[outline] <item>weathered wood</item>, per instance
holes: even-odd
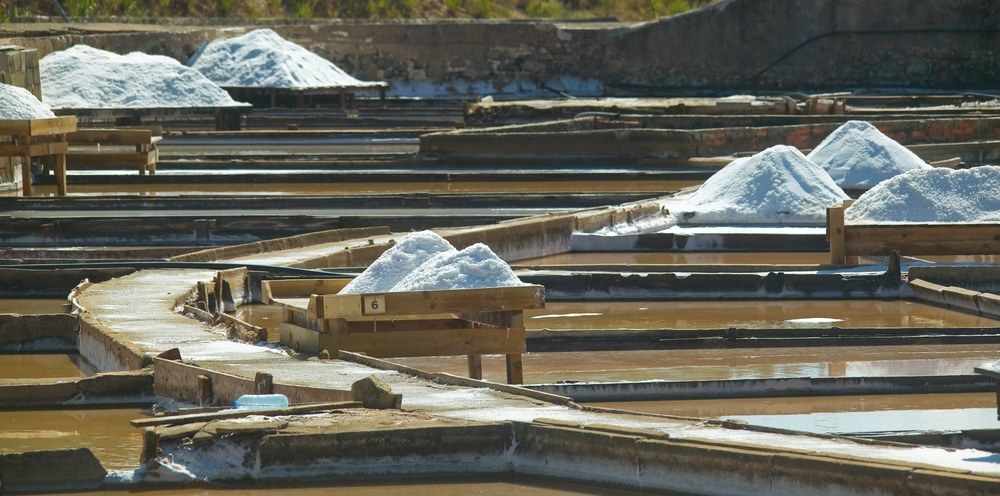
[[[845,216],[844,211],[847,206],[844,201],[827,208],[827,236],[829,241],[830,251],[830,263],[834,265],[844,265],[846,261],[845,226]]]
[[[333,352],[341,350],[360,352],[377,358],[400,357],[464,355],[475,354],[520,354],[526,352],[525,333],[524,328],[499,328],[453,329],[443,330],[430,328],[422,330],[410,330],[402,332],[383,332],[338,334],[319,333],[319,348]]]
[[[352,280],[350,279],[289,279],[287,280],[268,280],[262,281],[262,299],[265,303],[269,303],[271,299],[292,296],[306,296],[316,294],[336,294]]]
[[[286,408],[274,409],[239,410],[226,410],[218,412],[190,414],[137,419],[130,420],[130,424],[134,427],[144,427],[164,425],[173,425],[237,418],[253,415],[275,416],[280,415],[294,415],[320,411],[341,409],[358,408],[362,407],[361,403],[356,401],[319,403],[291,406]]]
[[[482,356],[478,354],[471,354],[467,356],[467,363],[468,373],[469,377],[474,379],[481,380],[483,376],[482,371]]]
[[[49,142],[34,142],[27,144],[0,144],[0,156],[15,156],[28,154],[32,156],[40,156],[64,154],[68,151],[68,146],[66,142],[51,141]]]
[[[380,303],[388,313],[399,315],[415,315],[448,312],[481,312],[544,308],[544,289],[537,285],[509,287],[388,293],[381,295],[383,299]],[[373,309],[364,307],[363,302],[365,295],[314,295],[311,299],[309,311],[316,318],[336,317],[347,318],[362,317],[373,313]]]
[[[82,129],[67,135],[67,140],[70,145],[84,144],[91,145],[95,144],[106,145],[135,145],[150,144],[162,138],[155,137],[150,129]]]
[[[0,120],[0,134],[27,136],[34,136],[60,134],[70,133],[77,130],[77,121],[75,116],[64,116],[60,117],[35,119],[11,120]]]

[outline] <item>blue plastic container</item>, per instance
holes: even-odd
[[[274,409],[287,408],[289,404],[288,398],[282,394],[263,394],[261,395],[243,395],[233,402],[233,408],[244,410],[269,409]]]

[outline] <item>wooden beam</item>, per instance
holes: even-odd
[[[134,419],[129,422],[134,427],[144,427],[164,425],[174,425],[245,417],[252,415],[265,415],[269,416],[284,415],[294,415],[329,410],[356,408],[362,408],[361,402],[353,401],[321,403],[298,405],[279,409],[237,410],[225,410],[218,412],[166,416],[151,418]]]
[[[67,141],[72,145],[77,145],[81,144],[88,145],[151,145],[154,141],[153,132],[148,129],[85,129],[67,134]]]
[[[358,351],[377,358],[400,357],[464,355],[477,354],[520,354],[526,352],[525,332],[523,328],[481,328],[477,329],[459,329],[441,330],[437,329],[415,330],[400,332],[383,332],[339,334],[320,334],[320,347],[328,349],[332,354],[335,350]]]
[[[844,211],[849,205],[849,200],[846,200],[827,208],[827,236],[829,241],[830,253],[830,263],[834,265],[842,265],[846,264],[845,234],[845,216]]]
[[[348,318],[382,314],[399,315],[411,315],[468,312],[480,312],[544,308],[544,288],[536,285],[509,287],[409,292],[394,292],[377,295],[316,295],[310,305],[310,315],[319,318],[330,318],[335,317]]]

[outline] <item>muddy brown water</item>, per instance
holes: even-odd
[[[231,184],[112,184],[82,185],[70,184],[68,191],[70,196],[113,195],[173,196],[178,195],[272,195],[276,196],[428,193],[432,194],[451,193],[535,193],[632,192],[669,193],[704,182],[696,180],[651,180],[647,181],[519,181],[419,182],[263,183]],[[55,185],[36,185],[33,192],[35,196],[56,196]]]
[[[824,252],[572,252],[522,260],[517,260],[513,265],[527,266],[532,265],[634,265],[638,264],[659,265],[691,265],[714,264],[740,265],[781,264],[828,264],[830,260],[829,254]]]
[[[45,314],[66,313],[64,307],[67,303],[66,298],[58,299],[38,299],[16,298],[0,298],[0,313],[9,313],[25,315],[40,314]]]
[[[90,364],[77,353],[62,353],[22,354],[0,354],[0,379],[47,378],[60,378],[64,377],[71,378],[86,377],[96,372]]]
[[[131,427],[129,420],[150,416],[148,410],[136,408],[80,409],[64,408],[57,410],[10,410],[0,411],[0,452],[17,452],[85,447],[90,449],[107,469],[128,469],[137,467],[142,445],[142,429]]]
[[[470,478],[398,481],[335,485],[319,482],[304,484],[266,482],[250,485],[237,483],[215,486],[180,487],[165,489],[142,489],[108,488],[100,490],[99,494],[113,496],[139,494],[150,496],[204,496],[225,495],[276,496],[292,494],[299,496],[381,496],[389,494],[420,496],[580,496],[590,495],[633,496],[652,494],[669,496],[681,493],[659,492],[651,493],[619,489],[595,484],[576,483],[525,476],[501,477],[486,477]],[[97,494],[97,491],[81,494]]]
[[[995,393],[957,393],[943,394],[871,395],[825,397],[700,400],[587,403],[593,406],[651,413],[693,417],[735,419],[754,425],[819,433],[860,433],[914,431],[937,431],[983,429],[1000,429],[996,409]]]
[[[945,375],[971,375],[974,367],[1000,359],[1000,344],[968,345],[875,346],[726,349],[696,350],[649,350],[564,353],[528,353],[523,356],[524,382],[530,384],[549,384],[561,381],[608,382],[651,380],[682,381],[807,377],[816,378]],[[429,372],[445,372],[457,375],[467,375],[465,356],[446,357],[414,357],[389,360]],[[483,357],[483,378],[505,383],[505,362],[502,356],[490,355]]]

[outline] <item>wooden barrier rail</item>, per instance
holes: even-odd
[[[140,175],[155,174],[158,155],[156,145],[161,139],[162,130],[158,128],[146,129],[86,129],[67,134],[67,138],[70,148],[67,154],[67,166],[74,169],[110,169],[135,168]]]
[[[831,265],[856,264],[858,256],[887,256],[896,251],[905,256],[922,255],[983,255],[1000,254],[1000,224],[990,223],[942,223],[878,225],[872,224],[846,224],[844,210],[852,204],[852,200],[846,200],[827,209],[827,229],[830,246]]]

